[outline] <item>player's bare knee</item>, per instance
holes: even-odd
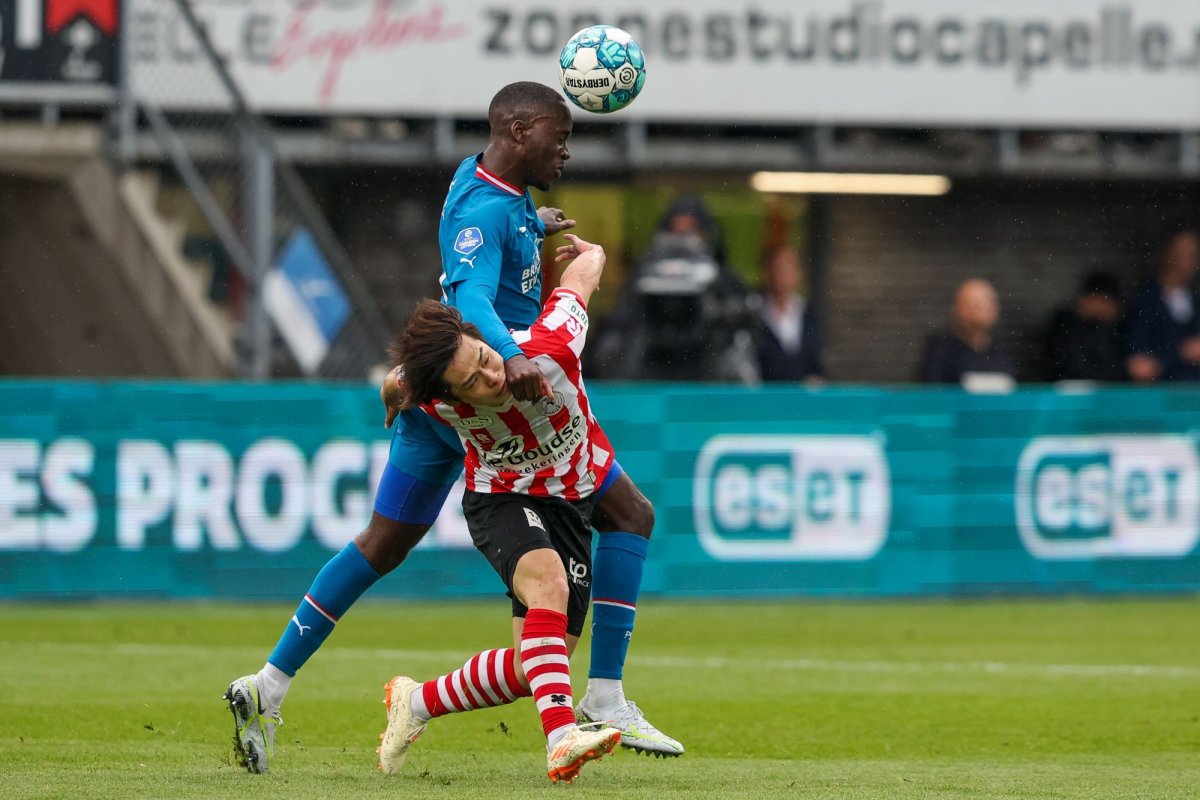
[[[527,553],[518,560],[513,577],[513,591],[524,605],[529,608],[543,608],[565,612],[569,593],[568,583],[561,559],[555,550],[547,548],[540,548]]]
[[[602,533],[615,532],[628,532],[650,539],[655,521],[655,512],[652,504],[641,492],[626,475],[621,475],[613,486],[601,499],[594,511],[592,521],[596,529]]]
[[[639,490],[633,503],[632,515],[627,530],[650,540],[655,521],[655,511],[653,505]]]
[[[603,532],[616,531],[629,532],[650,539],[655,522],[655,511],[653,506],[645,496],[635,488],[625,499],[616,512],[609,515],[610,526],[606,528]]]
[[[367,527],[354,541],[371,567],[380,575],[384,575],[398,567],[428,531],[431,526],[400,522],[374,512]]]
[[[517,562],[516,570],[512,574],[512,592],[529,608],[549,608],[558,612],[566,612],[566,598],[569,594],[563,562],[556,551],[547,547],[536,549],[525,554]]]
[[[526,597],[521,601],[529,608],[544,608],[565,613],[569,596],[569,588],[565,573],[560,566],[557,572],[547,572],[531,580],[526,581],[522,589]]]

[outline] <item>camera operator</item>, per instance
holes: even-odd
[[[673,204],[663,218],[647,252],[633,272],[614,313],[609,317],[593,353],[597,376],[616,379],[720,381],[753,384],[759,381],[754,335],[757,319],[746,288],[725,264],[723,243],[714,218],[699,198],[684,195]]]

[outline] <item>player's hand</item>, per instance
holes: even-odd
[[[568,244],[559,246],[556,249],[555,263],[561,263],[573,260],[584,253],[595,250],[600,250],[602,256],[602,249],[599,245],[588,242],[573,234],[567,234],[565,238],[568,240]]]
[[[522,354],[509,359],[505,363],[506,384],[513,397],[519,401],[530,401],[543,397],[552,397],[553,393],[549,382],[535,364]]]
[[[403,400],[403,392],[399,384],[401,367],[395,367],[385,376],[380,393],[381,400],[385,408],[385,428],[391,427],[400,411]]]
[[[576,221],[572,219],[568,219],[565,214],[561,209],[549,207],[540,207],[537,212],[539,218],[543,224],[547,236],[556,234],[564,230],[570,229],[576,227]]]

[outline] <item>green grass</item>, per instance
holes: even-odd
[[[1196,599],[940,603],[643,603],[626,678],[627,688],[655,723],[684,742],[689,753],[676,761],[651,760],[623,752],[592,766],[569,788],[548,784],[540,728],[531,702],[437,720],[414,748],[402,777],[386,780],[374,769],[374,747],[383,724],[382,684],[396,672],[427,678],[456,667],[474,651],[506,643],[509,632],[503,601],[482,604],[364,604],[354,610],[291,687],[270,776],[250,776],[229,765],[231,719],[219,697],[230,678],[257,670],[292,611],[290,606],[203,604],[0,605],[0,796],[7,798],[468,798],[549,797],[634,798],[1195,798],[1200,791],[1200,606]],[[573,661],[577,688],[586,674],[586,641]]]

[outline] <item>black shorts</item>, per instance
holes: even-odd
[[[593,502],[591,498],[573,502],[555,497],[534,497],[517,494],[492,494],[464,491],[462,503],[465,518],[475,545],[502,578],[512,601],[513,617],[525,617],[527,609],[514,595],[512,583],[517,562],[525,554],[536,549],[548,548],[556,551],[562,560],[568,583],[568,633],[577,636],[582,634],[590,599],[591,567],[591,535],[590,518]]]

